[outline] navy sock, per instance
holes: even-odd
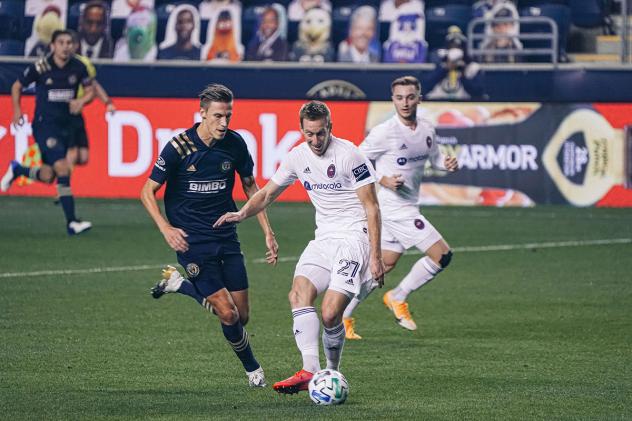
[[[259,368],[260,365],[255,358],[252,352],[249,341],[248,334],[242,325],[240,321],[230,326],[221,324],[224,335],[231,346],[242,363],[247,372],[251,372]]]
[[[64,212],[68,224],[69,223],[76,220],[75,211],[74,199],[70,187],[70,176],[58,176],[57,187],[60,202]]]
[[[205,298],[201,295],[195,287],[193,283],[186,279],[182,281],[180,288],[176,291],[181,294],[186,295],[192,298],[198,302],[198,304],[202,305],[206,302]]]
[[[15,177],[24,176],[32,179],[37,180],[37,176],[33,177],[31,177],[31,170],[37,170],[37,174],[39,172],[39,168],[31,168],[20,165],[16,165],[13,169],[14,175]]]

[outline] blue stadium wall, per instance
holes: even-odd
[[[231,87],[238,98],[251,99],[301,99],[312,97],[347,100],[362,99],[371,101],[388,99],[390,82],[395,78],[407,74],[417,76],[425,86],[433,65],[405,66],[374,65],[359,68],[355,65],[330,65],[306,66],[294,64],[275,64],[263,65],[244,63],[235,66],[201,65],[157,65],[107,64],[97,63],[98,79],[111,95],[119,97],[143,97],[182,98],[195,97],[201,87],[212,81],[219,81]],[[594,68],[572,65],[566,65],[556,68],[551,65],[531,66],[527,70],[520,66],[488,66],[481,68],[485,95],[476,99],[485,101],[538,102],[632,102],[632,68],[619,66]],[[8,95],[12,83],[30,61],[22,59],[6,60],[0,61],[0,93]]]

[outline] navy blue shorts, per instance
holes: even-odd
[[[88,148],[88,139],[85,127],[85,123],[82,114],[76,117],[71,125],[70,135],[68,141],[68,148],[81,147]]]
[[[206,298],[224,287],[229,291],[236,291],[248,289],[248,280],[243,256],[240,249],[240,243],[237,239],[214,242],[208,242],[197,244],[190,244],[187,253],[177,253],[178,262],[185,269],[188,279],[193,282],[199,293]]]
[[[34,137],[39,147],[41,154],[43,163],[51,166],[56,162],[62,159],[65,159],[69,140],[71,136],[72,127],[69,125],[64,125],[54,122],[34,122],[32,128]]]

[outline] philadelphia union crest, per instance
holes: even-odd
[[[425,225],[423,221],[420,219],[415,219],[414,222],[415,227],[420,230],[422,230],[423,229]]]
[[[221,165],[221,170],[224,172],[228,172],[232,167],[232,162],[230,161],[223,161]]]
[[[188,265],[187,263],[186,270],[187,274],[191,277],[195,277],[199,275],[200,269],[198,265],[194,263],[189,263]]]
[[[429,149],[432,145],[432,139],[429,135],[426,139],[426,142]]]

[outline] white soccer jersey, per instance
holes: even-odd
[[[350,235],[367,240],[367,219],[364,207],[360,201],[355,190],[370,183],[374,183],[375,179],[371,165],[363,154],[351,142],[332,136],[326,152],[321,156],[314,154],[305,142],[292,149],[283,161],[271,181],[280,186],[290,186],[297,178],[303,184],[316,211],[316,239],[329,238],[344,238]]]
[[[426,161],[430,160],[431,165],[438,169],[445,169],[444,158],[435,141],[435,130],[430,122],[418,116],[416,130],[412,130],[401,122],[397,115],[373,128],[360,146],[360,150],[371,160],[375,161],[376,172],[378,181],[382,176],[391,176],[395,174],[401,174],[404,180],[404,185],[396,192],[387,188],[379,188],[378,196],[383,218],[388,218],[404,206],[417,205],[420,186]]]

